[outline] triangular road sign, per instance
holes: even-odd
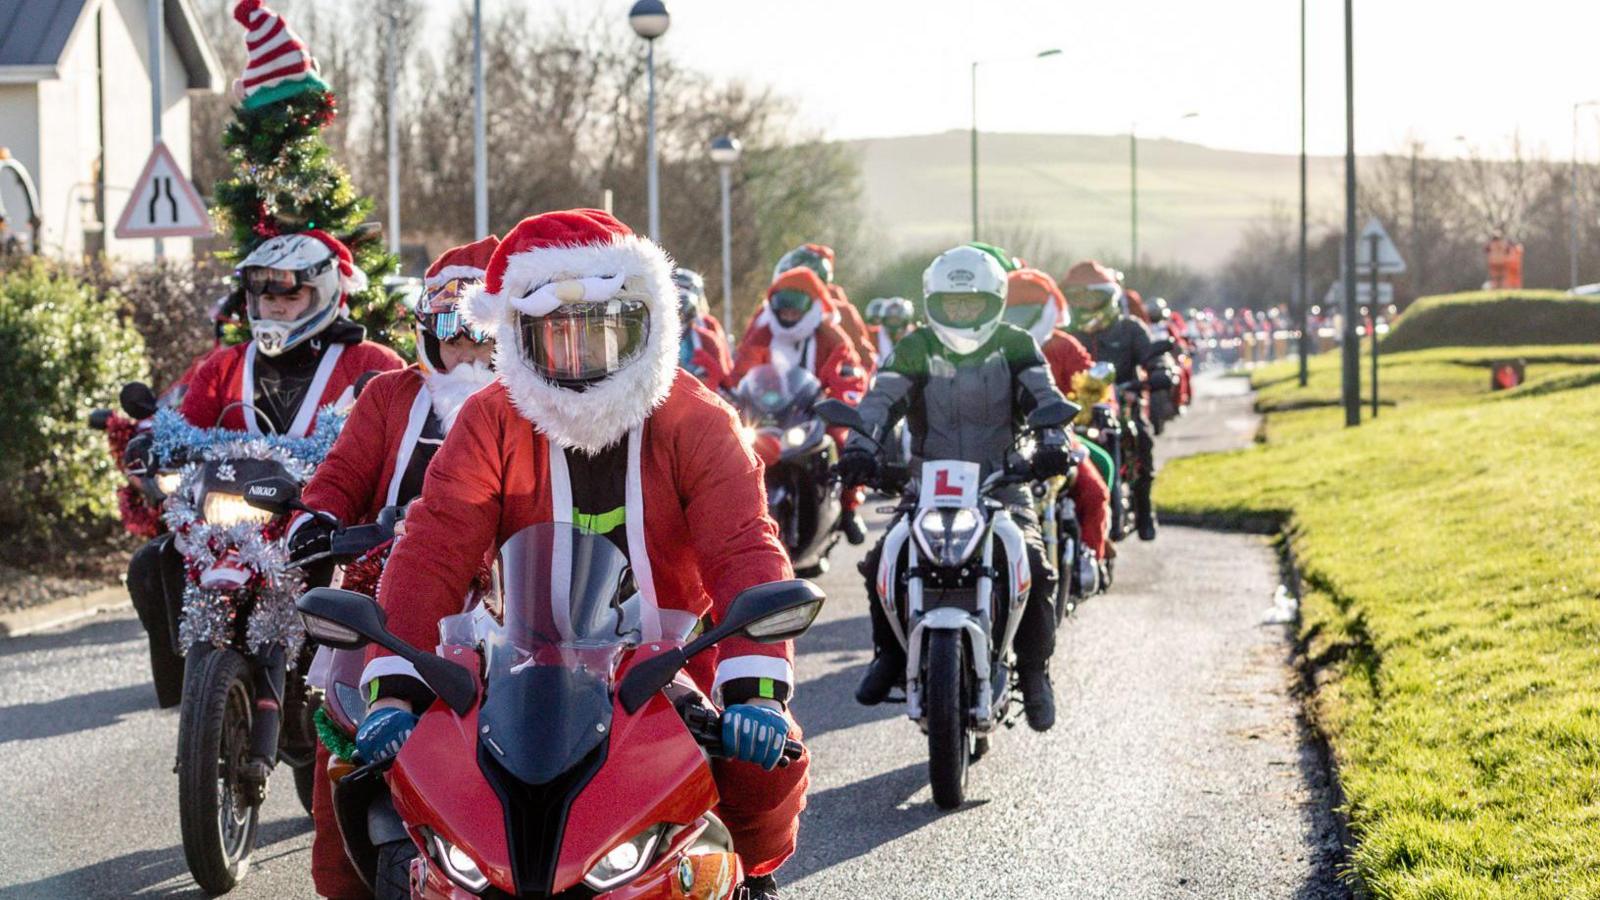
[[[207,237],[215,230],[202,200],[165,145],[158,141],[147,161],[114,231],[116,238]]]
[[[1370,219],[1358,238],[1356,246],[1357,271],[1364,275],[1370,275],[1373,263],[1373,238],[1377,237],[1377,270],[1379,274],[1396,275],[1406,272],[1406,266],[1396,246],[1378,219],[1375,217]]]

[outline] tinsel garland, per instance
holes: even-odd
[[[125,482],[117,490],[117,499],[119,514],[125,531],[139,537],[152,538],[160,533],[160,514],[147,503],[142,490],[130,483]],[[128,444],[137,431],[138,422],[114,412],[106,422],[106,433],[110,454],[119,472],[125,472],[124,455]]]
[[[289,556],[281,518],[264,526],[246,521],[227,526],[206,522],[198,505],[202,500],[203,460],[254,459],[276,461],[295,479],[303,484],[326,455],[346,418],[324,407],[311,437],[297,439],[278,436],[243,436],[240,432],[196,428],[169,411],[158,413],[154,423],[155,457],[165,460],[182,447],[192,461],[183,468],[179,488],[166,501],[163,518],[173,532],[175,547],[185,559],[186,583],[179,629],[183,648],[198,642],[222,646],[231,641],[239,609],[252,609],[244,633],[244,645],[254,653],[272,644],[284,644],[291,659],[298,653],[305,636],[293,603],[305,587],[299,570],[288,568]],[[200,586],[201,575],[227,555],[251,573],[243,586],[223,591]]]
[[[354,740],[343,732],[323,707],[318,708],[313,718],[315,728],[322,744],[333,756],[346,762],[356,762],[358,753]]]

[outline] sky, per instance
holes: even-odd
[[[979,59],[979,128],[994,132],[1126,133],[1135,122],[1139,133],[1234,149],[1291,154],[1299,150],[1299,4],[1293,0],[986,0],[807,0],[667,0],[673,22],[659,49],[703,71],[770,86],[800,102],[803,123],[837,139],[930,133],[971,126],[971,62]],[[1600,3],[1587,0],[1355,0],[1356,142],[1359,153],[1395,152],[1418,140],[1434,155],[1504,154],[1515,131],[1526,147],[1562,158],[1571,153],[1572,103],[1600,97],[1600,72],[1593,49],[1600,32]],[[1312,153],[1334,155],[1344,151],[1343,2],[1308,0],[1308,142]],[[529,2],[535,17],[565,11],[586,15],[611,8],[624,20],[632,0],[485,0],[486,4]],[[1600,159],[1600,106],[1581,115],[1581,155]],[[464,0],[426,0],[439,18]],[[1040,60],[1033,54],[1054,47],[1064,53]]]

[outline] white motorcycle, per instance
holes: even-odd
[[[963,802],[969,764],[982,757],[997,726],[1014,723],[1021,710],[1013,644],[1033,582],[1023,534],[1002,501],[992,496],[1001,488],[1034,480],[1030,458],[1012,451],[1004,468],[980,479],[980,464],[957,460],[924,460],[915,478],[895,478],[891,469],[874,487],[886,493],[899,491],[903,496],[884,542],[876,578],[876,591],[895,636],[906,651],[905,696],[908,716],[928,735],[930,780],[935,804],[948,810]],[[1028,432],[1069,424],[1079,410],[1073,403],[1063,401],[1038,408],[1027,417]],[[872,439],[856,409],[832,399],[817,405],[816,412],[831,425],[848,427]]]

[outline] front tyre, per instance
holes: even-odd
[[[419,854],[416,845],[408,839],[383,844],[379,848],[373,884],[374,900],[409,900],[412,896],[410,881],[411,862]]]
[[[305,811],[310,815],[313,811],[313,803],[315,779],[320,774],[314,760],[292,768],[297,795]]]
[[[178,738],[178,759],[180,827],[187,865],[200,888],[213,895],[229,892],[246,875],[256,837],[259,808],[251,788],[242,780],[249,754],[253,704],[248,663],[234,650],[223,648],[208,652],[183,697]]]
[[[931,632],[928,640],[924,686],[924,705],[928,726],[930,783],[935,804],[942,809],[955,809],[963,802],[968,765],[973,747],[968,719],[966,645],[963,634],[958,631],[940,630]]]

